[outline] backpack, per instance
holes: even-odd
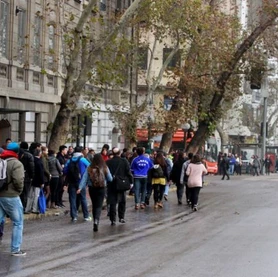
[[[3,190],[7,182],[7,160],[1,159],[0,157],[0,190]]]
[[[79,156],[77,160],[75,162],[71,157],[68,167],[67,181],[71,184],[78,184],[81,178],[81,175],[79,167],[79,162],[82,157],[83,156]]]
[[[163,178],[165,177],[164,174],[162,167],[158,164],[155,164],[153,168],[152,169],[152,178]]]
[[[93,187],[101,188],[105,186],[105,175],[102,169],[101,171],[100,168],[97,166],[91,167],[93,166],[89,166],[88,169],[88,173],[90,177]]]

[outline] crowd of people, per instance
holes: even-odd
[[[3,234],[5,217],[9,217],[13,224],[11,247],[11,253],[15,256],[22,256],[27,254],[19,248],[22,242],[23,222],[23,214],[35,213],[39,214],[38,200],[41,189],[43,190],[48,209],[64,209],[63,198],[64,191],[68,192],[71,219],[73,223],[77,222],[79,207],[81,207],[84,222],[93,220],[93,231],[98,232],[102,209],[105,207],[112,226],[116,225],[117,217],[120,224],[126,223],[125,215],[126,211],[126,193],[134,196],[134,210],[144,210],[150,203],[153,195],[153,206],[155,210],[163,208],[164,201],[168,201],[169,186],[174,183],[177,187],[177,203],[182,206],[185,189],[186,204],[194,211],[198,211],[198,196],[204,181],[203,177],[207,172],[205,164],[199,155],[187,154],[183,152],[178,152],[173,155],[167,155],[161,151],[147,151],[142,147],[134,147],[131,152],[127,149],[120,150],[117,146],[110,150],[109,145],[105,144],[99,154],[86,147],[76,146],[76,147],[61,145],[58,153],[38,143],[31,143],[29,147],[27,142],[18,143],[7,140],[6,145],[0,148],[0,159],[7,162],[7,180],[5,186],[0,191],[0,239]],[[92,219],[88,210],[86,195],[87,188],[92,204]],[[129,184],[122,190],[123,184]]]

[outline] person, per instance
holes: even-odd
[[[62,175],[59,177],[59,181],[57,191],[57,201],[56,205],[58,205],[58,207],[65,207],[63,203],[63,199],[64,187],[66,187],[67,184],[66,183],[65,176]],[[56,157],[58,160],[63,169],[68,159],[72,158],[73,154],[71,154],[71,151],[69,156],[67,156],[67,147],[66,145],[63,145],[59,146],[59,151],[56,156]]]
[[[169,181],[168,171],[167,170],[167,166],[163,153],[159,152],[158,152],[154,160],[154,165],[151,171],[150,176],[153,188],[154,207],[155,209],[159,208],[163,208],[163,204],[162,200],[164,195],[166,182]]]
[[[50,204],[51,202],[50,208],[55,209],[59,208],[58,193],[59,177],[62,175],[63,171],[63,169],[58,160],[55,156],[55,151],[51,150],[49,150],[48,153],[48,163],[49,171],[51,175],[50,184],[49,183],[50,189]]]
[[[131,164],[131,171],[133,175],[134,179],[134,188],[135,196],[134,194],[135,205],[135,209],[138,210],[140,206],[141,209],[145,209],[145,202],[147,186],[147,177],[149,169],[153,166],[152,162],[149,158],[145,156],[145,151],[143,147],[139,147],[138,146],[137,151],[138,157],[134,158]]]
[[[224,153],[223,157],[220,164],[221,170],[223,173],[222,179],[220,180],[224,180],[225,176],[227,176],[227,180],[231,179],[230,178],[228,173],[229,165],[229,158],[227,157],[227,153]]]
[[[103,147],[105,148],[102,148],[100,155],[101,154],[103,159],[105,160],[103,161],[106,161],[110,158],[108,156],[108,152],[107,148]]]
[[[90,198],[92,203],[92,212],[94,225],[93,229],[94,233],[98,231],[100,217],[104,199],[105,195],[105,191],[106,183],[112,181],[112,176],[105,162],[100,154],[95,154],[95,156],[91,158],[91,164],[89,165],[82,178],[78,188],[77,193],[78,195],[88,184]]]
[[[25,256],[26,252],[21,249],[22,240],[23,234],[23,224],[24,220],[23,213],[23,207],[19,196],[23,190],[24,182],[24,168],[22,163],[18,159],[19,145],[15,142],[11,142],[7,145],[7,149],[1,154],[1,158],[7,160],[7,182],[5,187],[0,192],[0,223],[3,224],[5,216],[9,216],[13,224],[11,242],[11,255],[16,256]]]
[[[178,203],[180,205],[182,205],[182,199],[184,191],[184,187],[185,185],[182,179],[182,182],[180,182],[180,178],[183,165],[185,161],[185,153],[182,151],[181,150],[178,154],[178,156],[172,168],[170,175],[170,180],[176,185],[177,189],[176,191]]]
[[[66,156],[67,160],[68,159],[72,158],[74,151],[73,146],[69,146],[68,149]],[[66,149],[67,149],[67,147],[63,148]],[[61,152],[60,149],[59,151]]]
[[[173,162],[172,159],[169,158],[169,155],[166,155],[166,153],[163,153],[164,158],[167,166],[167,176],[170,176],[171,171],[173,166]],[[172,182],[167,181],[166,186],[165,184],[164,199],[166,201],[168,201],[168,195],[171,183]]]
[[[90,164],[88,160],[83,157],[82,153],[83,147],[79,146],[76,146],[74,152],[73,157],[66,162],[63,172],[66,176],[67,181],[69,198],[71,219],[74,224],[77,220],[78,214],[78,204],[81,203],[83,215],[85,221],[91,221],[91,217],[89,215],[86,197],[86,188],[84,188],[77,194],[78,187],[81,180],[87,168]],[[78,171],[76,176],[74,171]]]
[[[254,159],[252,164],[253,170],[253,176],[257,175],[258,176],[259,176],[260,166],[261,166],[260,163],[259,159],[257,155],[254,155]]]
[[[268,175],[270,175],[270,167],[272,166],[272,162],[270,158],[270,157],[269,153],[263,163],[263,166],[265,166],[265,173]]]
[[[232,154],[230,154],[229,159],[229,175],[234,175],[234,171],[236,162],[236,159],[234,155]]]
[[[34,156],[29,152],[28,147],[28,143],[24,141],[20,143],[20,148],[18,158],[19,156],[19,161],[23,164],[25,176],[24,177],[24,187],[22,192],[20,196],[23,206],[24,211],[25,211],[27,203],[28,196],[31,186],[32,179],[34,178]]]
[[[187,204],[190,206],[191,206],[190,195],[190,191],[188,187],[188,175],[187,177],[186,172],[187,168],[193,157],[193,153],[189,152],[191,153],[188,153],[188,157],[187,158],[183,164],[180,176],[180,183],[185,185],[186,191],[185,190]]]
[[[203,164],[202,164],[200,156],[197,154],[193,156],[192,160],[188,166],[186,171],[186,175],[188,175],[188,186],[190,191],[190,195],[191,207],[193,211],[197,211],[198,210],[197,206],[198,204],[199,192],[203,185],[203,180],[202,178],[204,174],[207,174],[207,170]]]
[[[50,181],[52,177],[52,176],[49,170],[48,153],[48,148],[44,146],[41,147],[42,152],[41,159],[43,163],[44,173],[44,183],[43,181],[44,186],[45,198],[47,203],[49,203],[50,193]]]
[[[109,215],[112,226],[116,225],[117,205],[118,203],[118,215],[120,223],[125,223],[126,199],[126,191],[117,191],[115,187],[115,182],[111,181],[113,182],[108,182],[107,189],[107,203],[109,206]],[[113,176],[118,175],[116,176],[127,177],[129,180],[130,184],[133,184],[133,177],[130,170],[130,166],[127,160],[120,157],[121,152],[120,152],[119,148],[115,147],[112,151],[114,155],[112,159],[107,160],[106,163],[112,175]]]
[[[38,203],[38,199],[40,191],[40,189],[44,187],[44,170],[43,163],[41,157],[42,153],[41,149],[36,148],[34,151],[34,158],[35,172],[33,180],[32,179],[31,187],[29,191],[25,212],[28,213],[33,212],[31,213],[39,214]]]
[[[240,154],[239,157],[236,153],[235,158],[236,158],[235,171],[237,175],[241,175],[242,169],[242,157]]]

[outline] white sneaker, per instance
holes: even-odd
[[[26,254],[27,253],[21,250],[20,250],[16,252],[12,252],[11,255],[14,256],[19,256],[17,257],[21,256],[25,256]]]
[[[84,221],[92,221],[92,218],[90,217],[86,217],[88,218],[84,218]]]

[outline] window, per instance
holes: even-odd
[[[148,66],[148,48],[144,47],[140,47],[138,50],[138,67],[143,70],[147,70]]]
[[[100,0],[100,11],[106,11],[106,0]]]
[[[49,50],[48,65],[49,69],[53,69],[54,68],[54,64],[55,48],[55,29],[53,25],[50,25],[48,29],[49,29],[49,38],[48,40]]]
[[[25,50],[25,45],[26,27],[26,11],[22,9],[21,12],[18,13],[18,37],[17,44],[18,42],[17,49],[17,60],[21,63],[25,62],[24,61],[25,55],[24,56]]]
[[[180,51],[178,51],[173,57],[169,64],[168,63],[168,68],[180,66],[181,62],[181,58]],[[163,51],[163,65],[164,63],[171,52],[173,50],[170,48],[164,48]]]
[[[8,20],[9,8],[9,4],[6,2],[1,0],[0,13],[0,56],[7,57],[8,31]]]
[[[42,21],[41,17],[37,16],[35,17],[34,28],[33,46],[33,64],[37,66],[40,66],[41,50],[41,31]]]

